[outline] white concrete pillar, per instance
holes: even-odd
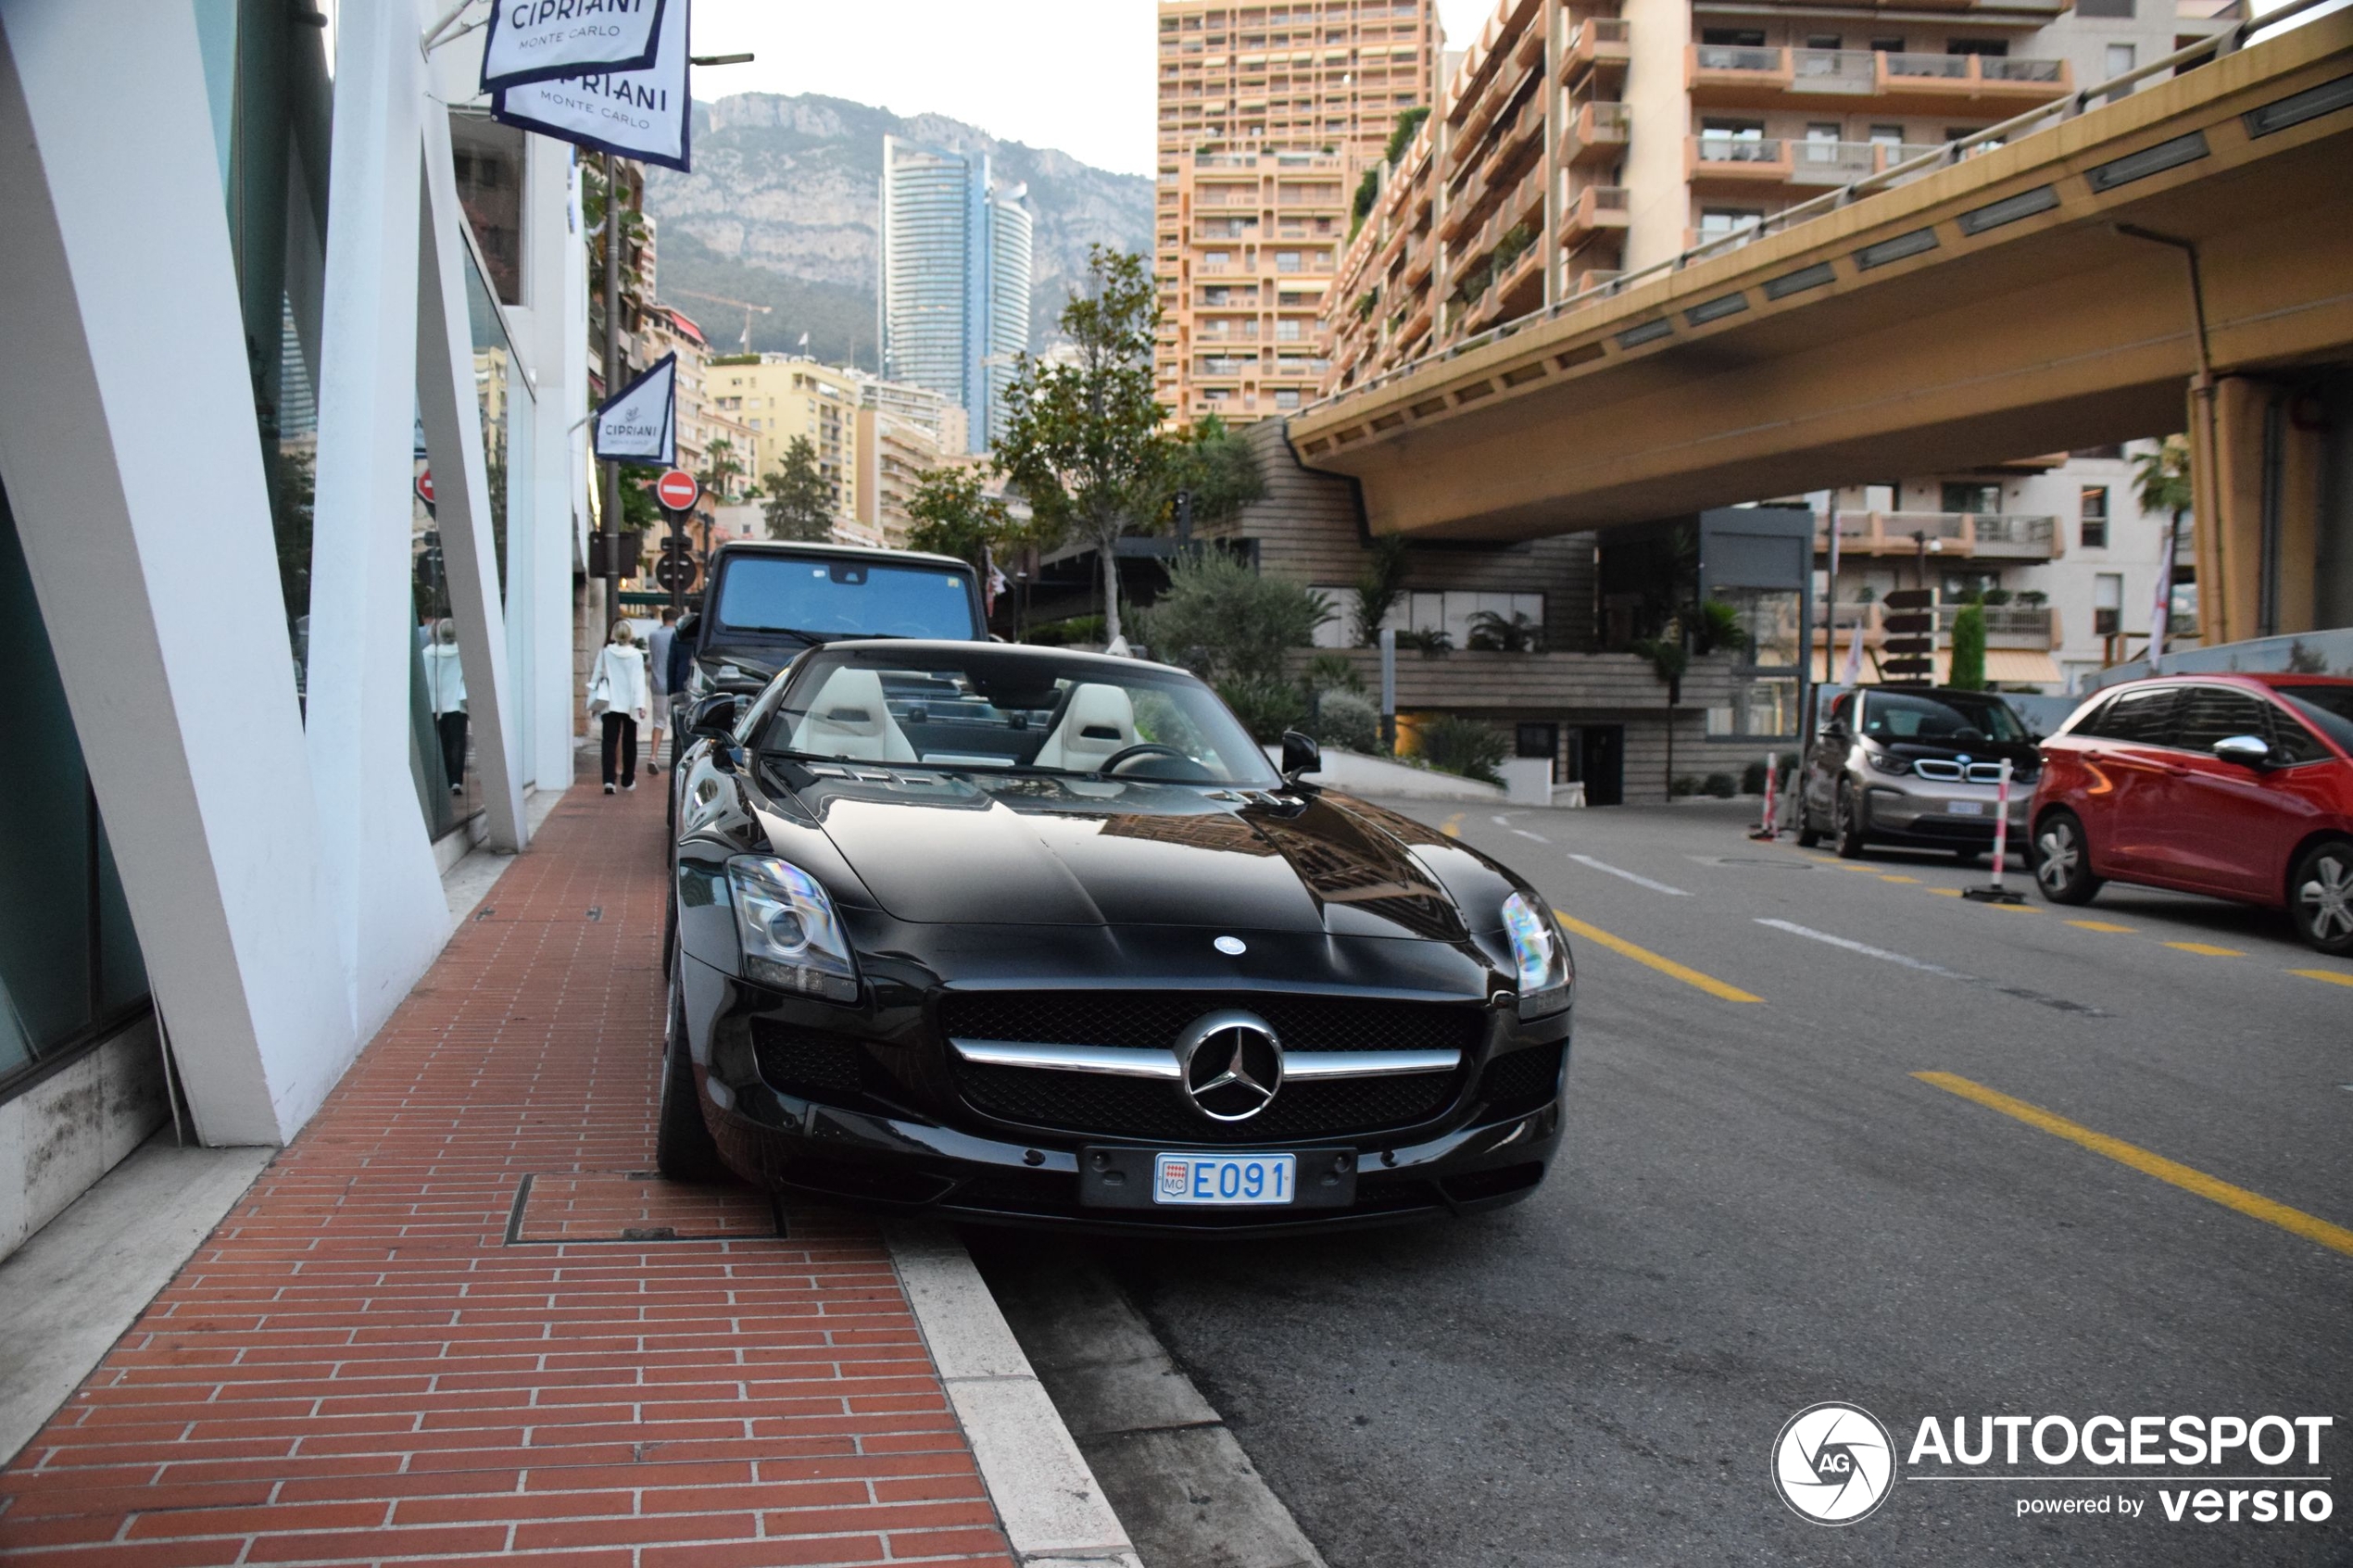
[[[410,529],[418,307],[422,114],[428,102],[416,5],[386,1],[344,7],[338,31],[319,400],[308,723],[317,809],[355,1030],[362,1040],[373,1033],[431,961],[447,935],[447,912],[409,764],[411,663],[415,656]]]
[[[8,0],[0,9],[0,327],[9,363],[0,378],[0,467],[160,1010],[170,1030],[199,1134],[210,1144],[280,1143],[314,1110],[357,1050],[320,860],[313,788],[278,596],[276,556],[215,144],[191,9],[134,0]]]
[[[572,783],[573,763],[573,586],[578,508],[585,507],[585,430],[572,427],[586,411],[585,251],[579,213],[577,171],[571,146],[547,138],[526,136],[525,293],[531,306],[530,347],[535,377],[531,578],[533,600],[532,729],[527,744],[533,778],[541,791],[560,790]]]
[[[435,484],[436,518],[459,643],[478,773],[484,793],[488,847],[512,853],[525,843],[516,715],[477,391],[466,274],[469,264],[447,116],[431,105],[422,119],[422,186],[415,352],[417,395]],[[517,363],[508,372],[518,379],[524,369]]]

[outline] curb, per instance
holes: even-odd
[[[918,1222],[886,1223],[884,1236],[912,1310],[978,1465],[983,1482],[1008,1536],[1016,1562],[1028,1568],[1142,1567],[1134,1547],[1072,1435],[1028,1361],[962,1242],[943,1227]]]

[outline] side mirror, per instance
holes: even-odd
[[[2213,755],[2222,760],[2252,769],[2265,768],[2270,762],[2271,747],[2266,741],[2256,736],[2242,734],[2225,737],[2213,744],[2211,750]]]
[[[1315,740],[1298,731],[1286,731],[1282,737],[1282,758],[1281,771],[1287,781],[1296,783],[1303,774],[1321,771],[1320,747]]]
[[[732,733],[739,720],[744,698],[738,694],[722,694],[703,699],[694,711],[689,732],[697,738],[732,738]]]

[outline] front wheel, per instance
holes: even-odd
[[[2057,904],[2078,905],[2089,903],[2098,891],[2102,881],[2093,873],[2082,823],[2072,813],[2061,809],[2047,816],[2033,836],[2032,859],[2036,884],[2045,898]]]
[[[1861,809],[1851,785],[1842,784],[1837,792],[1834,817],[1834,834],[1836,841],[1836,853],[1843,859],[1854,859],[1862,857],[1866,840],[1861,822]]]
[[[683,1007],[673,987],[664,1047],[656,1135],[656,1166],[663,1176],[673,1181],[696,1185],[714,1185],[731,1180],[699,1106],[698,1087],[688,1049]]]
[[[2289,880],[2289,909],[2301,938],[2314,949],[2332,956],[2353,956],[2353,843],[2330,841],[2316,846],[2300,857]]]

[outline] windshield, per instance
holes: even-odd
[[[1279,782],[1262,752],[1211,689],[1184,672],[1144,665],[976,645],[969,652],[905,654],[873,648],[815,653],[800,661],[763,732],[761,748],[807,760],[921,764],[935,768],[1272,787]]]
[[[827,637],[873,636],[966,640],[979,636],[968,575],[938,565],[808,557],[798,558],[745,554],[726,559],[718,588],[715,620],[720,633],[800,633]]]
[[[2276,686],[2273,692],[2308,722],[2349,754],[2353,754],[2353,687],[2314,685]]]
[[[2027,743],[2032,739],[2013,711],[1997,698],[1950,695],[1928,696],[1874,691],[1865,696],[1864,734],[1888,741],[1914,741],[1929,744],[1983,744],[1989,742]]]

